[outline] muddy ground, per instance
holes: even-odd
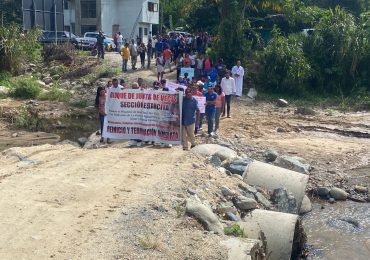
[[[197,190],[200,196],[212,202],[220,199],[216,192],[223,183],[235,188],[240,180],[221,174],[209,165],[195,170],[192,162],[202,163],[204,159],[182,151],[180,147],[169,149],[158,149],[150,147],[128,149],[125,143],[116,143],[108,147],[95,150],[85,150],[69,145],[55,146],[49,145],[26,148],[14,148],[4,153],[0,158],[1,167],[0,172],[0,259],[42,259],[46,258],[67,259],[170,259],[215,259],[223,259],[224,252],[218,243],[224,238],[205,232],[193,218],[178,216],[178,207],[187,195],[187,188]],[[295,114],[296,107],[282,108],[273,103],[252,102],[246,98],[233,99],[231,118],[221,119],[220,138],[234,143],[241,153],[261,160],[264,150],[275,150],[281,154],[299,156],[307,160],[312,166],[308,190],[318,186],[336,186],[344,188],[356,199],[357,194],[352,190],[355,185],[370,187],[370,112],[343,113],[336,110],[314,107],[315,115]],[[7,146],[19,146],[13,140],[27,136],[25,132],[13,129],[8,120],[3,119],[1,123],[1,140],[7,139]],[[71,108],[62,103],[41,101],[40,110],[56,118],[70,112]],[[141,76],[149,83],[155,80],[155,69],[132,72],[117,77],[124,77],[129,84]],[[18,106],[23,101],[0,100],[1,112]],[[118,54],[107,54],[107,61],[113,66],[121,66]],[[90,102],[94,98],[95,86],[88,89]],[[204,137],[197,137],[197,143],[212,142]],[[94,120],[95,110],[84,111]],[[165,76],[170,79],[176,76],[172,73]],[[144,244],[150,244],[152,248],[147,250]],[[11,137],[14,132],[20,133],[15,137]],[[28,160],[22,161],[17,154]]]

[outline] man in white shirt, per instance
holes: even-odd
[[[224,78],[222,78],[221,82],[221,86],[222,90],[225,94],[225,98],[227,110],[227,117],[230,118],[230,110],[231,100],[231,96],[236,94],[236,87],[234,78],[230,77],[230,73],[231,72],[227,71]],[[222,115],[224,118],[225,114],[225,109],[222,111],[224,111]]]
[[[234,78],[236,87],[236,96],[240,97],[242,96],[243,86],[244,69],[241,65],[241,61],[239,60],[238,60],[236,65],[232,68],[232,77]]]
[[[119,31],[117,38],[117,50],[120,54],[121,50],[123,43],[123,36]]]
[[[134,40],[133,38],[131,41],[131,42],[130,46],[129,46],[131,58],[131,65],[133,70],[136,70],[137,69],[136,66],[137,61],[138,49],[137,45]]]

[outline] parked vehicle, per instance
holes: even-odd
[[[81,48],[91,50],[95,45],[97,41],[97,35],[100,33],[96,32],[86,32],[84,35],[84,37],[80,39],[80,44]],[[111,39],[108,35],[104,34],[105,37],[104,44],[107,51],[113,50],[115,47],[114,41],[112,37]]]
[[[52,31],[43,31],[40,40],[42,44],[46,44],[55,43],[60,44],[69,42],[77,48],[79,47],[78,37],[72,33],[70,34],[69,32],[65,31],[56,31],[58,32]]]
[[[176,35],[176,34],[180,34],[184,37],[192,37],[192,35],[190,33],[181,31],[170,31],[169,33],[168,31],[168,36],[172,37]]]

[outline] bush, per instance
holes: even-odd
[[[20,26],[16,25],[10,25],[8,26],[0,26],[0,71],[7,71],[13,74],[17,74],[21,72],[22,65],[28,61],[33,61],[39,59],[40,50],[40,46],[38,40],[41,32],[37,29],[34,29],[25,35],[24,35]]]
[[[314,70],[312,85],[315,88],[326,93],[342,94],[347,95],[362,85],[366,86],[369,81],[369,72],[368,65],[370,61],[368,52],[369,50],[369,33],[362,29],[361,26],[357,25],[353,16],[337,6],[337,8],[329,11],[327,16],[323,17],[317,25],[313,34],[307,41],[304,48],[308,58]]]
[[[77,53],[74,46],[73,45],[69,43],[64,43],[66,44],[57,44],[59,45],[53,44],[49,44],[45,45],[42,54],[43,57],[45,62],[58,61],[62,62],[65,64],[72,64],[74,60],[77,55]]]
[[[30,108],[25,106],[22,106],[17,109],[18,113],[15,119],[15,125],[19,128],[23,128],[32,131],[37,131],[40,125],[40,120],[37,115],[33,112],[32,112]]]
[[[42,100],[46,100],[62,102],[67,102],[71,99],[72,95],[72,94],[66,91],[61,90],[58,86],[53,86],[51,90],[47,92],[43,92],[39,95],[39,99]]]
[[[37,97],[41,91],[40,85],[39,84],[35,79],[27,77],[19,77],[11,80],[10,85],[11,89],[10,92],[10,96],[14,97],[15,98],[28,99],[32,99]]]
[[[248,237],[247,236],[244,231],[238,224],[234,224],[228,227],[225,227],[224,230],[225,235],[239,237],[244,238]]]
[[[305,56],[302,48],[304,36],[302,34],[292,35],[285,37],[280,34],[275,28],[273,32],[273,37],[270,43],[266,48],[261,58],[264,67],[261,79],[266,89],[273,92],[296,94],[304,91],[307,83],[307,80],[310,76],[311,72],[311,68]]]

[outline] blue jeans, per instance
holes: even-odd
[[[213,123],[215,115],[216,108],[214,107],[216,106],[208,106],[207,105],[205,113],[206,112],[208,127],[208,134],[211,134],[213,131],[213,127],[214,123]]]
[[[103,135],[104,123],[105,116],[104,115],[100,115],[99,113],[99,118],[101,130],[101,135]]]

